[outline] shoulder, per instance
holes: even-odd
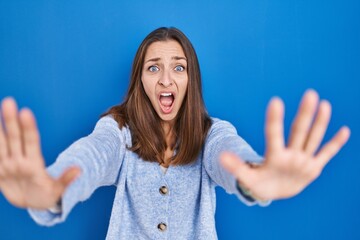
[[[97,121],[97,122],[95,126],[94,130],[101,130],[105,129],[106,130],[111,130],[120,131],[123,129],[120,129],[118,124],[115,120],[111,115],[107,115],[102,117]]]
[[[222,120],[218,118],[211,117],[211,121],[212,121],[211,127],[209,131],[209,135],[219,132],[228,132],[232,133],[237,134],[237,131],[235,127],[229,122],[225,120]]]
[[[127,143],[131,143],[131,135],[129,127],[126,125],[122,127],[120,127],[117,121],[110,115],[106,115],[106,116],[101,117],[97,122],[94,128],[94,133],[99,133],[104,134],[110,137],[113,137],[120,138],[121,141]]]

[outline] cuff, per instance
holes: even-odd
[[[259,200],[255,198],[251,195],[250,191],[249,191],[241,186],[237,180],[236,183],[236,187],[238,191],[242,196],[245,200],[246,200],[252,205],[256,203],[257,203],[261,206],[266,206],[270,205],[271,201],[272,200]]]

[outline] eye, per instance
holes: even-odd
[[[151,72],[155,72],[159,71],[159,68],[156,66],[151,66],[147,69]]]
[[[182,72],[186,69],[181,65],[177,65],[179,66],[176,66],[174,70],[180,72]]]

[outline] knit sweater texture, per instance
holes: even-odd
[[[62,196],[62,207],[61,212],[57,214],[47,211],[29,210],[30,215],[38,224],[49,226],[63,222],[76,204],[89,198],[96,189],[102,186],[114,185],[117,187],[108,230],[106,240],[125,239],[159,239],[184,240],[189,239],[206,240],[217,239],[215,224],[215,213],[216,203],[215,186],[221,186],[228,194],[234,194],[243,202],[248,205],[260,204],[255,201],[248,201],[238,190],[235,178],[220,165],[219,156],[224,151],[232,152],[249,162],[261,163],[262,159],[237,133],[236,129],[228,122],[214,118],[201,152],[194,163],[183,166],[170,166],[164,175],[158,163],[144,161],[135,153],[127,148],[132,145],[130,129],[126,126],[120,129],[116,121],[111,116],[105,116],[99,120],[91,134],[76,141],[60,154],[54,164],[47,169],[53,177],[58,177],[67,168],[71,166],[80,166],[81,174],[68,188]],[[165,186],[167,191],[163,191]]]

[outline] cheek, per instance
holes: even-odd
[[[182,92],[186,91],[188,83],[188,78],[187,74],[182,75],[176,76],[174,78],[179,91],[182,93]]]
[[[187,90],[187,81],[185,81],[180,84],[182,85],[178,85],[179,89],[179,98],[180,102],[178,103],[182,104],[184,100]]]
[[[148,85],[149,81],[145,78],[144,77],[143,75],[141,78],[141,82],[144,89],[146,93],[148,93],[148,89],[149,89]]]
[[[186,90],[187,92],[188,81],[186,78],[183,82],[182,80],[181,89],[182,92],[185,96]]]
[[[150,83],[152,82],[148,81],[142,81],[142,84],[145,92],[148,97],[152,102],[153,100],[155,90],[154,86],[151,84]]]

